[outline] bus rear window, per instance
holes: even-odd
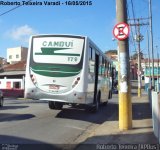
[[[79,63],[81,59],[83,49],[84,45],[84,39],[76,38],[57,37],[35,37],[37,38],[33,38],[33,44],[32,49],[33,47],[31,54],[33,54],[33,60],[35,63],[39,63],[56,64],[66,64],[75,65]]]

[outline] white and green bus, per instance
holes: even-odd
[[[111,96],[112,85],[111,81],[112,61],[106,57],[103,53],[89,38],[84,36],[68,35],[38,35],[30,37],[30,41],[26,68],[25,89],[25,97],[28,98],[42,100],[47,100],[49,105],[49,109],[62,109],[63,105],[68,104],[84,104],[93,106],[94,110],[97,111],[100,103],[106,104]]]

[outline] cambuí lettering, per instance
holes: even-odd
[[[69,48],[73,47],[73,43],[71,40],[71,42],[57,41],[43,41],[42,46],[47,47],[62,47],[66,48],[71,47]]]

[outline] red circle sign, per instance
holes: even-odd
[[[130,30],[129,25],[125,23],[120,23],[116,25],[115,26],[113,30],[113,34],[115,38],[119,40],[123,40],[127,38],[128,38]]]

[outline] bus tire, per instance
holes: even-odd
[[[0,100],[0,107],[3,107],[3,103],[4,103],[3,97],[1,97]]]
[[[112,97],[112,91],[110,89],[108,99],[111,99]]]
[[[55,109],[60,110],[63,108],[63,103],[61,102],[54,102],[55,108]]]
[[[54,102],[52,101],[48,101],[48,105],[50,109],[55,109]]]
[[[50,109],[52,109],[61,110],[63,106],[63,103],[59,102],[49,101],[48,104]]]
[[[71,105],[72,107],[76,107],[78,105],[76,103],[72,103]]]
[[[103,106],[107,106],[108,102],[108,100],[105,102],[103,102]]]

